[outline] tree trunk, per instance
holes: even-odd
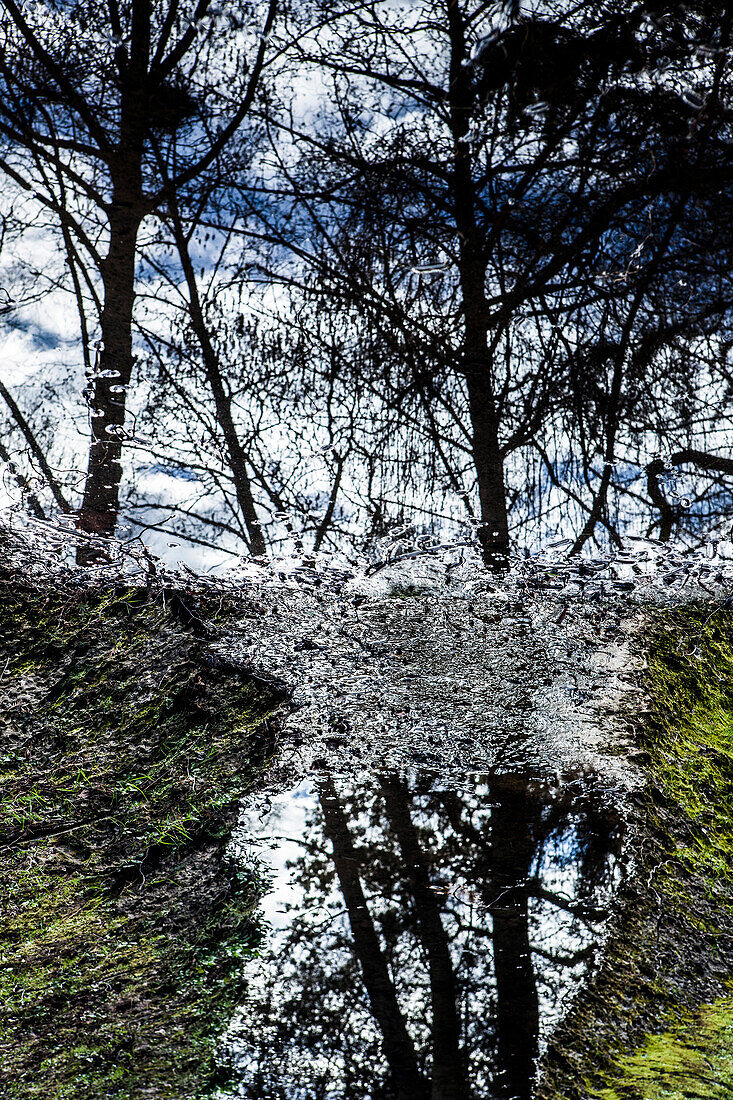
[[[409,810],[408,791],[404,782],[395,778],[380,782],[390,826],[397,838],[415,904],[419,937],[428,961],[432,1008],[431,1037],[433,1054],[431,1100],[466,1100],[469,1094],[466,1069],[466,1053],[461,1044],[461,1022],[458,1007],[458,991],[447,934],[442,921],[436,895],[431,886],[428,866]]]
[[[536,812],[532,808],[526,777],[509,776],[497,782],[496,806],[492,813],[491,842],[495,887],[502,892],[498,903],[491,905],[493,953],[496,987],[497,1083],[499,1096],[508,1100],[531,1100],[539,1045],[539,1004],[529,938],[529,872],[536,853],[536,843],[532,833],[532,818]]]
[[[503,459],[499,443],[497,418],[493,393],[486,367],[482,370],[470,370],[466,373],[472,434],[473,455],[478,487],[481,525],[479,529],[479,539],[485,564],[491,571],[499,573],[507,569],[509,552],[509,534]]]
[[[486,278],[488,258],[486,230],[477,219],[478,200],[472,149],[467,136],[475,105],[476,93],[467,63],[469,58],[465,16],[454,0],[446,0],[450,46],[450,78],[449,89],[450,127],[454,145],[453,208],[459,239],[458,265],[462,294],[464,325],[463,351],[458,369],[467,379],[473,455],[479,496],[480,516],[479,540],[485,565],[493,572],[502,573],[508,566],[509,540],[503,460],[499,444],[499,421],[491,379],[491,357],[487,345],[486,300]]]
[[[142,182],[143,153],[146,135],[149,131],[149,73],[152,13],[152,0],[132,0],[129,48],[120,46],[116,52],[120,76],[120,115],[118,141],[108,160],[111,180],[111,200],[108,207],[109,229],[109,247],[101,269],[104,299],[101,321],[101,344],[91,384],[91,441],[85,490],[77,522],[79,528],[89,533],[109,537],[115,533],[119,510],[119,492],[122,473],[121,457],[125,430],[126,397],[133,369],[132,331],[138,232],[145,213]],[[76,556],[81,565],[99,558],[99,551],[83,546]]]
[[[104,304],[101,321],[101,341],[94,376],[90,383],[91,415],[91,442],[83,501],[78,514],[77,525],[83,532],[108,537],[114,536],[119,512],[119,492],[122,473],[121,459],[126,408],[126,396],[132,373],[132,320],[135,290],[134,282],[137,236],[142,216],[133,205],[117,201],[111,206],[109,250],[103,267]],[[99,557],[97,553],[83,546],[77,556],[81,564],[87,564]]]
[[[257,514],[245,453],[240,440],[232,413],[231,397],[225,386],[218,356],[209,334],[200,297],[194,267],[178,211],[173,201],[170,205],[172,224],[179,256],[189,292],[190,319],[201,349],[205,374],[215,403],[217,421],[223,434],[233,480],[237,502],[246,531],[248,548],[253,556],[265,558],[267,550],[264,533]]]

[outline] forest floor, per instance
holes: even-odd
[[[492,583],[437,589],[382,577],[379,586],[347,585],[336,596],[281,578],[244,592],[214,585],[89,581],[41,562],[36,575],[7,535],[0,581],[1,754],[0,877],[4,909],[0,948],[0,1092],[10,1100],[103,1098],[181,1100],[208,1095],[219,1079],[215,1045],[240,994],[238,958],[256,949],[258,883],[233,865],[225,852],[240,800],[252,786],[282,788],[306,773],[418,767],[454,774],[520,766],[564,776],[586,771],[615,792],[627,819],[631,870],[621,887],[601,965],[576,1001],[545,1058],[543,1097],[616,1100],[730,1096],[733,1019],[727,984],[733,976],[733,615],[706,602],[665,611],[622,596],[592,601]]]
[[[215,1047],[241,992],[238,956],[256,948],[259,884],[230,863],[226,848],[242,795],[256,782],[274,749],[275,731],[269,719],[282,697],[212,653],[182,599],[173,591],[31,580],[11,563],[0,570],[0,751],[2,779],[0,790],[0,1094],[8,1100],[105,1100],[183,1100],[208,1093],[218,1078]],[[199,600],[199,614],[212,611]]]

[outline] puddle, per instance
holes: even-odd
[[[368,777],[314,777],[281,795],[249,805],[234,843],[239,859],[256,863],[271,887],[262,904],[269,929],[259,958],[245,964],[247,994],[223,1041],[224,1061],[233,1067],[235,1084],[218,1095],[266,1100],[484,1100],[529,1100],[533,1093],[542,1051],[602,944],[604,923],[622,871],[622,829],[611,795],[583,779],[504,771],[468,777],[461,786],[418,772],[389,773]]]
[[[642,664],[634,647],[638,620],[623,613],[620,605],[599,604],[496,590],[456,594],[452,588],[407,598],[354,599],[281,587],[263,592],[242,610],[236,635],[220,645],[221,656],[283,683],[291,696],[275,771],[282,790],[290,782],[289,775],[328,771],[370,772],[411,769],[454,773],[458,764],[474,773],[516,769],[591,771],[632,790],[643,778],[628,757],[633,748],[619,712],[634,707]]]

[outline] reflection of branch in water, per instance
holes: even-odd
[[[604,920],[607,915],[607,911],[599,907],[590,905],[582,901],[576,902],[556,892],[548,890],[540,885],[539,880],[533,879],[532,896],[538,900],[544,901],[566,912],[587,925],[593,926]]]
[[[461,1046],[461,1023],[458,1015],[456,982],[447,937],[430,883],[429,872],[410,813],[407,787],[401,779],[383,779],[380,783],[390,827],[397,838],[415,903],[419,938],[427,955],[433,1016],[432,1023],[433,1080],[431,1097],[435,1100],[460,1100],[468,1095],[466,1075],[465,1053]]]
[[[593,943],[589,943],[586,947],[580,949],[570,954],[559,952],[551,952],[535,944],[533,946],[533,954],[539,956],[556,965],[560,965],[570,967],[576,966],[583,962],[587,962],[592,958],[596,948]]]
[[[324,831],[333,848],[333,860],[346,906],[353,939],[353,948],[360,965],[372,1012],[381,1032],[383,1050],[400,1100],[426,1100],[429,1087],[419,1070],[416,1054],[397,1000],[395,988],[368,909],[359,874],[357,857],[344,811],[333,784],[330,778],[318,786],[323,815]]]
[[[343,917],[343,911],[335,912],[331,912],[324,904],[320,904],[308,908],[298,921],[292,923],[294,929],[302,928],[304,932],[312,936],[318,933],[324,933]],[[322,910],[327,915],[319,922],[312,919],[312,915]],[[303,919],[306,913],[308,917],[307,921]]]
[[[493,948],[497,1003],[496,1018],[498,1083],[501,1096],[519,1100],[530,1100],[539,1046],[539,1002],[531,952],[529,929],[529,871],[535,858],[537,847],[536,826],[540,819],[540,808],[525,775],[495,777],[492,784],[492,801],[498,803],[491,813],[490,856],[494,888],[508,886],[504,905],[492,904]]]

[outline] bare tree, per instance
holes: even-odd
[[[274,245],[273,275],[286,247],[303,264],[302,293],[358,307],[382,344],[373,384],[403,392],[403,411],[417,394],[426,416],[424,437],[454,471],[461,444],[467,444],[472,464],[481,542],[486,563],[502,569],[508,553],[511,494],[506,467],[554,428],[570,389],[567,329],[589,323],[597,339],[609,341],[597,325],[609,300],[623,299],[621,328],[604,429],[606,454],[615,453],[617,407],[637,322],[673,253],[680,256],[679,227],[696,232],[686,207],[727,187],[731,172],[721,158],[729,137],[722,83],[729,78],[722,50],[728,36],[727,5],[659,5],[651,15],[643,4],[554,4],[536,15],[473,4],[425,0],[405,13],[386,4],[330,6],[327,35],[320,28],[324,9],[316,3],[304,10],[301,33],[291,51],[295,76],[329,78],[329,98],[304,118],[285,102],[276,126],[270,113],[274,160],[260,190],[243,192],[265,223],[264,234]],[[641,248],[653,257],[630,288],[597,277],[632,266]],[[584,509],[584,540],[603,517],[609,475]],[[443,410],[453,425],[445,440],[435,414]],[[263,214],[262,190],[274,200]],[[294,281],[289,260],[284,279]]]
[[[98,321],[82,325],[86,341],[97,329],[96,354],[87,352],[90,368],[88,391],[92,431],[87,477],[78,522],[83,530],[104,535],[114,532],[118,510],[127,394],[134,367],[132,327],[139,237],[143,223],[167,209],[172,195],[181,206],[198,203],[209,191],[221,159],[252,107],[265,59],[266,41],[275,20],[276,0],[259,13],[234,5],[224,15],[205,0],[186,3],[133,0],[60,9],[42,4],[31,11],[12,0],[3,0],[0,27],[0,131],[4,143],[0,167],[13,185],[32,194],[39,208],[52,215],[70,259],[75,293],[84,314],[84,294],[99,306]]]
[[[325,779],[318,782],[291,868],[300,896],[280,930],[242,1025],[241,1095],[283,1097],[294,1087],[311,1088],[318,1095],[382,1096],[413,1100],[493,1096],[529,1099],[534,1090],[542,1022],[561,1017],[565,998],[596,951],[595,933],[606,912],[620,833],[598,794],[578,784],[550,791],[522,773],[487,776],[480,790],[446,790],[431,777],[382,775],[367,783]],[[577,872],[560,883],[570,860]]]

